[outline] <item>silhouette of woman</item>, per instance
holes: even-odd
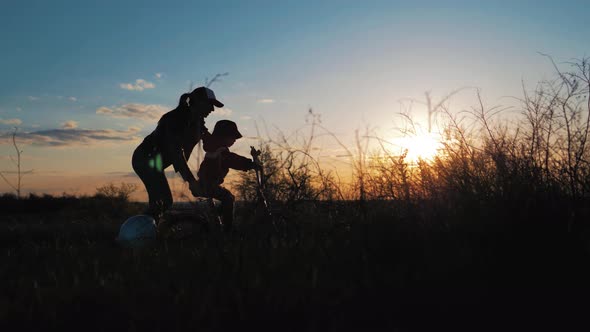
[[[198,189],[197,181],[188,166],[187,162],[194,147],[203,137],[210,135],[205,125],[204,119],[214,110],[214,106],[223,107],[222,103],[217,100],[213,91],[206,87],[199,87],[190,93],[184,94],[180,97],[178,106],[161,117],[155,130],[145,138],[141,144],[135,149],[132,159],[132,167],[145,185],[149,198],[148,210],[144,212],[158,221],[162,215],[173,204],[173,198],[164,171],[168,166],[173,165],[175,171],[179,173],[184,181],[188,182],[192,194],[196,196]]]

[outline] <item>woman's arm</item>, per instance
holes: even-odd
[[[187,157],[183,148],[183,139],[184,127],[188,124],[180,117],[176,116],[172,116],[165,119],[164,120],[163,126],[166,133],[165,137],[166,137],[163,148],[165,149],[167,155],[171,158],[170,162],[171,162],[176,172],[179,172],[184,181],[189,183],[197,182],[187,163]]]

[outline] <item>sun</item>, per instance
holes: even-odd
[[[393,144],[401,148],[401,153],[407,150],[406,161],[414,163],[421,159],[431,162],[441,149],[442,145],[440,135],[431,133],[425,133],[416,135],[394,138],[391,140]]]

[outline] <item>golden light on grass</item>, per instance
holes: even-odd
[[[414,163],[421,159],[427,161],[432,161],[437,154],[442,148],[441,138],[439,134],[427,133],[424,133],[415,135],[394,138],[390,140],[394,145],[400,148],[402,153],[407,150],[406,161],[410,163]]]

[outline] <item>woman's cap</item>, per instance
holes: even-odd
[[[215,124],[214,129],[212,135],[219,136],[227,136],[232,137],[236,139],[242,138],[242,134],[238,131],[236,123],[232,121],[228,120],[220,120]]]
[[[210,89],[206,87],[199,87],[194,90],[190,93],[191,98],[195,98],[199,100],[212,102],[211,103],[216,107],[220,108],[224,106],[224,104],[217,100],[213,90]]]

